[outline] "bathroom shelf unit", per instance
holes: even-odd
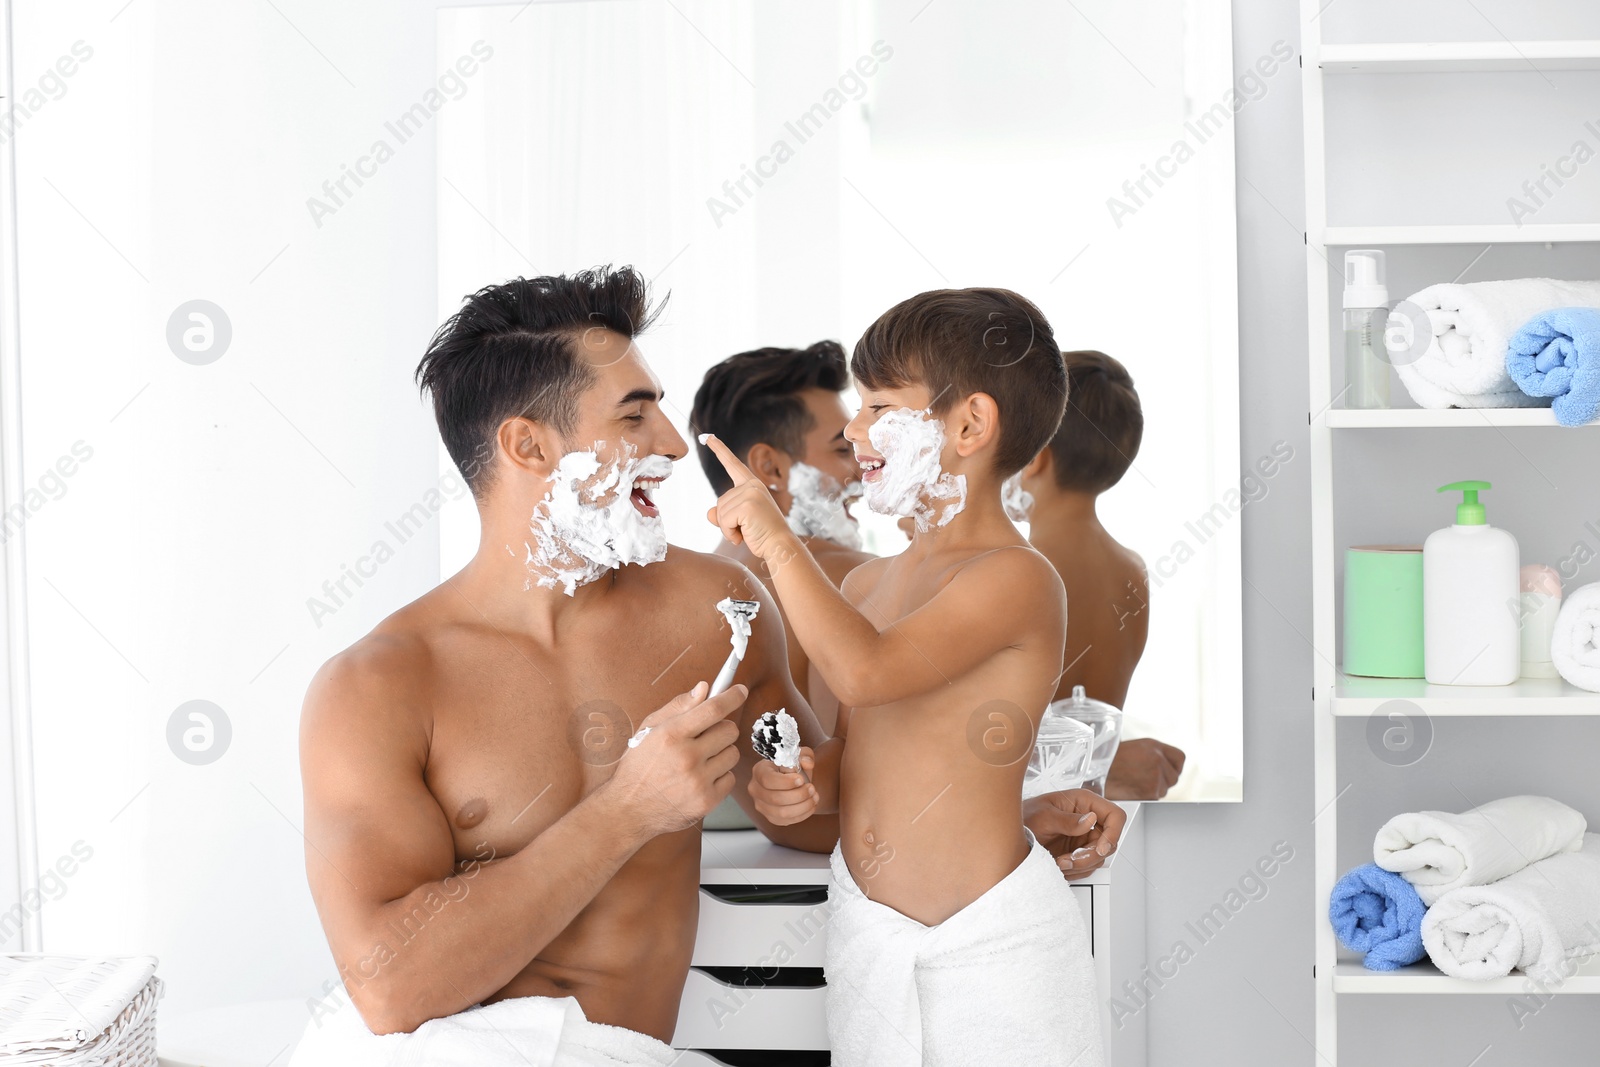
[[[1331,713],[1336,716],[1370,716],[1391,701],[1405,701],[1427,716],[1600,716],[1600,693],[1587,692],[1559,679],[1521,679],[1508,686],[1434,686],[1421,679],[1392,679],[1349,676],[1341,673],[1336,676]]]
[[[1532,408],[1424,409],[1419,408],[1359,409],[1330,408],[1325,414],[1326,425],[1335,429],[1427,428],[1540,427],[1560,427],[1549,407]],[[1600,419],[1596,419],[1580,429],[1600,427]]]
[[[1339,721],[1376,713],[1389,701],[1404,700],[1427,716],[1600,716],[1600,696],[1581,692],[1557,681],[1525,681],[1492,690],[1463,687],[1446,691],[1421,681],[1361,679],[1342,675],[1335,663],[1337,643],[1334,447],[1357,430],[1390,428],[1476,430],[1481,434],[1506,434],[1510,428],[1556,426],[1549,408],[1356,411],[1335,407],[1333,319],[1341,249],[1409,246],[1588,244],[1600,243],[1600,220],[1576,223],[1420,225],[1328,225],[1328,160],[1332,146],[1344,157],[1362,146],[1343,140],[1330,147],[1324,107],[1325,78],[1388,73],[1408,75],[1393,81],[1396,108],[1409,95],[1436,88],[1419,79],[1462,73],[1600,69],[1600,41],[1508,41],[1400,44],[1322,44],[1324,0],[1300,0],[1309,387],[1308,394],[1311,541],[1313,766],[1312,797],[1314,852],[1314,1047],[1319,1065],[1338,1065],[1340,996],[1373,994],[1527,994],[1530,979],[1521,973],[1484,983],[1449,978],[1427,963],[1390,973],[1369,972],[1358,963],[1343,958],[1326,909],[1338,875],[1340,808]],[[1591,960],[1581,972],[1558,985],[1562,993],[1600,993],[1600,967]],[[1506,94],[1526,98],[1530,82],[1549,92],[1548,78],[1502,77]],[[1414,199],[1408,206],[1416,218],[1427,202]],[[1382,168],[1367,168],[1367,176],[1382,174]]]
[[[1521,72],[1600,69],[1600,40],[1549,41],[1499,41],[1469,42],[1328,44],[1321,47],[1320,67],[1325,74]]]
[[[1600,223],[1498,224],[1458,224],[1406,226],[1328,226],[1314,227],[1308,222],[1307,244],[1337,247],[1380,247],[1392,245],[1493,244],[1526,243],[1577,243],[1600,242]]]
[[[1389,972],[1373,972],[1356,963],[1339,963],[1335,969],[1333,983],[1335,992],[1349,994],[1494,994],[1504,996],[1526,996],[1532,994],[1600,994],[1600,956],[1591,956],[1571,975],[1560,981],[1536,985],[1530,976],[1518,972],[1503,978],[1480,981],[1461,979],[1445,975],[1430,963],[1424,962]]]

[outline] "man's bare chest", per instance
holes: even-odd
[[[445,659],[429,695],[433,726],[425,777],[454,835],[458,860],[503,858],[521,849],[610,778],[642,719],[702,680],[710,681],[730,650],[726,637],[709,623],[698,626],[647,625],[549,650],[504,634],[473,641]]]

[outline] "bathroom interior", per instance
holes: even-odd
[[[1186,755],[1159,797],[1116,796],[1104,783],[1112,747],[1061,709],[1070,760],[1053,787],[1098,789],[1128,812],[1120,846],[1101,869],[1069,883],[1089,932],[1105,1064],[1591,1064],[1600,980],[1600,785],[1600,239],[1600,8],[1579,0],[1075,0],[834,0],[578,0],[200,4],[187,0],[6,1],[0,164],[0,463],[6,549],[0,812],[0,1062],[282,1067],[306,1033],[351,1007],[306,881],[300,706],[317,667],[473,559],[480,519],[412,376],[430,336],[470,292],[512,278],[632,263],[669,302],[641,343],[679,433],[706,370],[737,351],[857,339],[886,306],[925,289],[1002,286],[1034,300],[1067,350],[1107,352],[1131,372],[1145,419],[1140,450],[1097,513],[1148,568],[1149,637],[1110,744],[1158,738]],[[735,810],[702,832],[699,925],[673,1042],[683,1064],[828,1064],[821,937],[754,981],[776,923],[828,897],[828,856],[773,846]],[[655,496],[672,545],[712,553],[722,535],[702,518],[718,497],[689,457]],[[895,519],[854,506],[864,548],[887,557],[908,544]],[[70,1051],[126,1041],[125,1061]]]

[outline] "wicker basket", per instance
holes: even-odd
[[[154,973],[157,961],[154,957],[112,958],[83,958],[48,956],[0,956],[0,1066],[36,1065],[54,1067],[157,1067],[155,1010],[164,985]]]

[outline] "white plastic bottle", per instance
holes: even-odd
[[[1485,507],[1478,502],[1477,493],[1492,487],[1485,481],[1461,481],[1441,487],[1438,492],[1464,491],[1464,502],[1458,505],[1455,525],[1433,532],[1424,542],[1424,664],[1427,683],[1450,685],[1510,685],[1519,677],[1521,643],[1518,624],[1520,601],[1519,549],[1516,540],[1508,531],[1487,525]]]

